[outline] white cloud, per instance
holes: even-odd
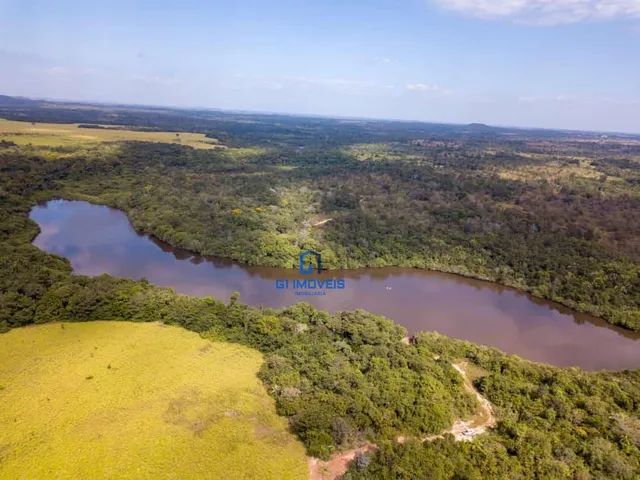
[[[410,83],[405,85],[405,90],[412,92],[424,93],[435,94],[442,96],[450,95],[452,92],[452,90],[440,86],[436,84],[424,83]]]
[[[166,86],[175,86],[179,84],[179,81],[175,78],[167,76],[150,74],[151,75],[143,74],[133,74],[130,78],[134,81],[149,84],[154,84]]]
[[[435,92],[440,91],[440,87],[439,86],[434,84],[416,83],[411,83],[413,84],[408,84],[406,85],[406,89],[411,91],[428,92]]]
[[[574,23],[584,21],[608,20],[618,18],[640,17],[640,0],[436,0],[434,1],[444,8],[483,18],[509,19],[517,22],[538,25],[553,25]]]

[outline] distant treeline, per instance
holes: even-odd
[[[78,124],[78,128],[92,129],[115,130],[119,130],[123,129],[137,131],[159,131],[159,129],[151,127],[142,127],[130,126],[124,127],[120,125],[111,125],[89,124]]]
[[[208,133],[210,137],[224,140],[225,144],[243,146],[259,144],[265,146],[340,146],[357,143],[382,142],[404,142],[426,138],[468,138],[478,141],[531,138],[553,139],[562,138],[569,134],[592,139],[599,138],[598,134],[535,129],[527,130],[493,127],[477,123],[464,125],[348,118],[342,119],[262,113],[235,112],[210,109],[182,109],[163,107],[54,102],[4,96],[0,95],[0,118],[34,122],[73,123],[115,125],[123,125],[166,131],[182,131]]]

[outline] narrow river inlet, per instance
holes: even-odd
[[[256,306],[281,307],[304,301],[331,312],[361,308],[387,317],[404,326],[411,333],[432,329],[449,336],[495,347],[531,360],[562,366],[578,366],[588,370],[640,368],[640,334],[613,327],[591,316],[577,313],[555,303],[538,299],[516,290],[495,284],[454,275],[409,268],[387,268],[324,272],[318,278],[344,278],[346,283],[344,290],[327,290],[324,296],[297,296],[293,289],[276,289],[276,279],[308,279],[293,269],[249,267],[231,261],[201,256],[172,247],[147,235],[136,233],[123,211],[79,201],[54,200],[33,208],[29,217],[39,225],[41,232],[33,243],[43,250],[68,258],[77,274],[93,276],[107,273],[114,276],[136,279],[144,278],[157,285],[172,288],[181,293],[213,297],[226,302],[234,291],[238,291],[242,302]]]

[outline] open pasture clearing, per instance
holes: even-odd
[[[0,336],[0,464],[0,479],[34,478],[203,479],[299,479],[308,476],[304,448],[287,430],[286,420],[276,415],[273,402],[256,375],[263,357],[254,350],[233,344],[204,340],[192,332],[155,323],[92,322],[41,325],[13,330]]]
[[[0,140],[5,140],[13,142],[19,145],[26,145],[58,147],[68,147],[105,142],[134,141],[179,144],[199,149],[211,149],[221,147],[215,139],[207,138],[203,133],[176,132],[144,131],[130,130],[123,126],[113,126],[93,125],[89,128],[83,127],[78,124],[66,124],[13,121],[0,118]]]

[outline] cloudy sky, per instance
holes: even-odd
[[[0,94],[47,98],[400,119],[635,132],[640,134],[640,0],[396,0],[146,1],[60,1],[0,0]]]

